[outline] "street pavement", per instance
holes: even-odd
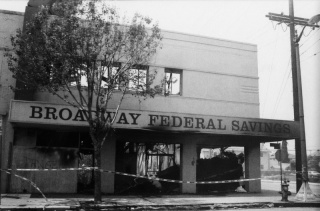
[[[317,207],[318,210],[320,206],[320,199],[319,195],[313,200],[309,200],[306,202],[298,201],[294,198],[295,194],[289,196],[289,202],[282,202],[281,199],[282,198],[278,191],[264,190],[260,193],[242,193],[232,192],[220,193],[214,192],[209,195],[159,195],[137,196],[117,196],[111,195],[103,197],[103,201],[98,205],[94,206],[92,196],[87,195],[47,194],[47,201],[43,198],[36,198],[30,197],[30,194],[1,194],[2,198],[0,206],[1,210],[22,210],[26,209],[57,210],[79,210],[81,207],[85,210],[103,209],[104,210],[176,210],[206,210],[219,209],[252,208],[268,208],[268,209],[276,207]],[[264,185],[267,182],[263,181]]]
[[[280,191],[281,187],[280,182],[279,180],[262,180],[261,182],[261,186],[262,190],[267,190]],[[319,195],[320,197],[320,183],[309,183],[310,188],[314,194]],[[289,191],[293,192],[291,193],[296,193],[296,182],[294,181],[292,181],[288,183],[289,185]]]

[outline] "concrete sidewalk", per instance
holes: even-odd
[[[93,197],[88,195],[66,194],[48,194],[47,202],[44,198],[34,198],[30,197],[30,194],[1,194],[2,198],[0,206],[1,210],[37,209],[56,210],[79,210],[80,208],[91,209],[118,210],[150,210],[154,209],[159,210],[203,210],[203,209],[207,210],[221,208],[225,208],[266,207],[264,208],[273,207],[320,207],[320,198],[317,197],[315,200],[304,202],[294,200],[294,195],[289,197],[289,202],[282,202],[280,193],[273,191],[264,191],[260,193],[212,193],[212,195],[172,195],[150,196],[104,196],[101,204],[97,205],[93,205]]]

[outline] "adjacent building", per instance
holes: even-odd
[[[12,50],[12,46],[10,44],[10,36],[15,34],[16,30],[22,28],[23,24],[24,17],[24,13],[4,10],[0,10],[0,73],[0,146],[1,152],[0,154],[2,159],[0,159],[1,163],[0,168],[7,168],[8,160],[8,150],[10,147],[10,142],[5,141],[11,139],[10,135],[13,135],[13,131],[11,131],[11,127],[6,127],[10,124],[8,119],[9,117],[9,113],[10,101],[14,98],[14,94],[10,87],[15,85],[15,81],[12,76],[11,72],[8,70],[7,61],[4,56],[6,52]],[[2,191],[4,191],[6,187],[7,181],[5,180],[1,180],[2,184]],[[5,173],[2,173],[2,178],[6,177]]]

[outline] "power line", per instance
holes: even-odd
[[[286,24],[285,23],[286,27],[284,30],[283,26],[283,25],[284,24],[280,23],[281,27],[284,32],[286,32],[288,28],[288,25]]]
[[[281,98],[285,88],[287,80],[288,80],[288,77],[286,77],[288,71],[290,74],[289,68],[290,60],[291,60],[289,57],[287,67],[283,78],[281,84],[279,93],[277,97],[275,105],[272,116],[274,116],[278,108],[278,106],[281,100]],[[285,84],[284,86],[282,85]],[[285,81],[286,79],[286,83]]]
[[[264,106],[262,111],[262,115],[264,115],[265,107],[266,107],[269,89],[270,83],[271,75],[273,68],[274,59],[276,52],[276,51],[278,40],[279,31],[277,31],[277,36],[275,44],[274,51],[272,59],[271,67],[269,73],[267,88],[265,96],[265,101]]]
[[[270,47],[271,47],[273,46],[269,44],[275,43],[275,42],[277,38],[275,39],[274,39],[271,41],[266,42],[266,41],[261,43],[261,44],[258,45],[258,48],[264,47],[264,49]],[[287,38],[282,36],[279,40],[279,41],[282,40],[287,39]]]
[[[319,39],[316,41],[305,50],[299,55],[302,56],[306,51],[315,46],[314,44],[318,42],[319,40],[320,42],[320,39]]]
[[[245,38],[245,39],[249,39],[250,37],[250,41],[252,39],[257,39],[255,38],[260,37],[264,34],[265,34],[266,31],[268,31],[267,25],[269,25],[269,22],[267,23],[255,33],[252,34],[246,37]]]
[[[273,112],[272,117],[274,117],[274,115],[275,115],[281,100],[283,94],[287,84],[290,74],[289,66],[291,59],[289,56],[287,67],[283,78],[281,84],[279,93],[276,100],[275,106]],[[288,75],[287,77],[285,76]]]
[[[303,36],[305,37],[308,37],[313,30],[310,30],[308,34],[306,36],[303,32]]]
[[[320,28],[319,27],[315,33],[314,33],[303,42],[300,46],[301,47],[311,39],[309,38],[312,38],[314,36],[316,36],[314,35],[318,33],[316,32],[320,32]]]
[[[318,52],[317,52],[312,55],[311,55],[305,59],[300,62],[303,62],[311,58],[312,57],[313,57],[319,54],[320,52],[319,50]]]

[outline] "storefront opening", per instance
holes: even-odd
[[[165,178],[170,179],[176,178],[180,179],[180,144],[150,143],[145,143],[125,142],[117,141],[116,171],[122,172],[130,174],[135,174],[144,176]],[[128,194],[133,193],[145,193],[147,192],[154,193],[166,191],[172,191],[172,186],[169,186],[160,182],[151,181],[146,179],[138,179],[131,177],[120,175],[116,175],[115,191],[118,193]],[[178,188],[175,184],[173,189]]]

